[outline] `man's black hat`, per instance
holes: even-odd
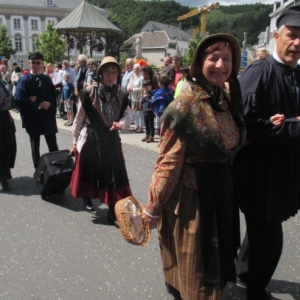
[[[276,23],[277,28],[279,28],[283,25],[288,26],[299,26],[300,28],[300,6],[293,6],[286,9],[286,10],[282,12],[280,16],[277,18]]]
[[[43,55],[39,52],[31,52],[28,57],[29,60],[37,59],[44,60],[44,59]]]

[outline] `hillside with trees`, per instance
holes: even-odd
[[[146,1],[124,0],[89,0],[89,2],[110,12],[108,19],[124,31],[124,39],[128,38],[134,34],[139,32],[144,25],[150,20],[162,23],[166,23],[171,25],[178,26],[177,16],[185,14],[192,9],[182,5],[174,1],[162,1],[156,0]],[[266,28],[270,23],[269,15],[272,11],[272,5],[266,5],[259,3],[255,4],[222,6],[209,12],[207,19],[207,29],[210,33],[225,32],[232,34],[242,43],[244,31],[248,32],[248,44],[256,44],[257,38],[261,31],[265,31]],[[183,29],[194,28],[199,26],[199,16],[195,16],[181,23]]]

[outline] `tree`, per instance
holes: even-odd
[[[123,53],[120,58],[119,65],[120,63],[121,68],[125,67],[125,62],[128,57],[129,57],[127,53]]]
[[[53,26],[53,22],[49,22],[47,25],[46,30],[39,35],[34,41],[35,51],[41,52],[43,55],[46,62],[54,63],[60,61],[61,61],[66,58],[65,53],[67,46],[67,42],[65,38],[65,40],[61,40],[56,30]]]
[[[182,5],[172,0],[168,1],[156,0],[145,1],[125,0],[90,0],[90,2],[104,9],[109,11],[108,19],[118,27],[123,30],[125,40],[134,34],[140,32],[141,28],[146,24],[148,20],[168,24],[172,26],[178,26],[177,17],[189,12],[191,8]],[[231,34],[237,38],[241,44],[244,32],[248,32],[248,43],[253,44],[257,43],[257,38],[261,31],[265,31],[266,27],[270,25],[270,20],[269,15],[273,9],[273,5],[266,5],[261,3],[251,4],[222,6],[218,9],[212,10],[207,17],[207,29],[210,34],[224,32]],[[199,15],[181,22],[182,30],[199,27]]]
[[[183,58],[184,59],[184,63],[186,66],[190,66],[192,61],[193,56],[197,46],[201,40],[200,32],[198,30],[194,38],[190,40],[188,47],[188,49],[186,53]]]
[[[1,56],[6,58],[9,59],[10,57],[10,55],[12,55],[16,53],[16,50],[13,48],[11,40],[8,36],[7,33],[7,27],[4,25],[0,25],[0,52]]]

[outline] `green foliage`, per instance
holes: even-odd
[[[111,12],[108,17],[111,22],[124,31],[126,39],[140,31],[142,28],[149,20],[172,25],[178,26],[178,22],[176,20],[178,16],[187,13],[190,9],[186,6],[182,6],[174,1],[154,1],[116,0],[92,0],[91,3]]]
[[[1,56],[3,56],[8,59],[10,58],[10,55],[12,55],[16,53],[16,50],[12,47],[12,43],[10,38],[8,37],[7,32],[7,28],[5,25],[1,25],[0,28],[0,52]]]
[[[56,30],[53,26],[53,22],[49,22],[45,31],[40,34],[34,41],[35,51],[41,52],[43,54],[45,61],[50,63],[54,63],[58,61],[61,61],[66,58],[65,53],[67,45],[67,41],[65,40],[62,41],[59,36]]]
[[[123,53],[120,58],[120,59],[119,63],[122,68],[125,67],[125,62],[128,57],[129,57],[127,53]]]
[[[85,50],[84,48],[83,53],[84,54],[89,58],[90,58],[89,52],[86,48]]]
[[[186,53],[183,58],[184,60],[184,65],[186,66],[190,66],[191,64],[192,58],[194,53],[197,46],[201,40],[200,32],[198,31],[195,36],[189,43],[188,49]]]
[[[124,31],[124,40],[139,32],[148,21],[154,21],[169,24],[175,26],[179,25],[177,18],[193,9],[182,5],[174,1],[164,1],[154,0],[148,1],[126,0],[90,0],[91,3],[110,12],[108,18],[112,22],[117,26]],[[248,32],[248,43],[253,44],[257,43],[257,39],[260,32],[264,31],[270,23],[269,15],[272,11],[272,5],[265,5],[261,3],[256,4],[220,6],[220,8],[211,10],[207,16],[207,29],[210,34],[221,32],[226,32],[235,36],[241,44],[244,36],[244,32]],[[195,28],[199,26],[200,15],[188,19],[182,22],[183,29]]]
[[[252,45],[257,43],[258,37],[261,32],[266,30],[266,27],[270,25],[270,20],[269,15],[272,11],[272,5],[266,5],[259,3],[249,5],[240,5],[220,6],[220,9],[211,11],[207,19],[207,28],[210,33],[226,32],[231,34],[235,36],[241,45],[244,37],[244,32],[247,32],[248,36],[248,44]]]

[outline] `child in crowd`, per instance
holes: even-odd
[[[143,107],[144,120],[146,131],[146,136],[141,140],[144,142],[149,143],[154,142],[154,135],[155,131],[154,124],[154,119],[155,117],[153,112],[151,108],[152,92],[152,84],[150,80],[149,79],[145,79],[142,83],[143,91],[143,96],[141,102],[141,103]]]
[[[174,98],[176,98],[179,94],[181,91],[186,78],[189,73],[189,68],[187,67],[181,67],[180,70],[180,79],[176,86],[175,92],[174,94]]]
[[[160,118],[162,115],[167,106],[173,101],[174,97],[171,89],[169,85],[170,85],[170,78],[166,75],[162,75],[158,77],[158,81],[159,89],[157,89],[154,93],[154,95],[151,103],[151,107],[157,119],[157,125],[158,135],[160,135]]]
[[[256,60],[257,60],[269,57],[270,55],[269,51],[265,49],[261,49],[263,50],[258,50],[256,53],[255,61]]]
[[[73,111],[74,91],[74,87],[72,83],[70,81],[70,75],[68,74],[64,74],[63,79],[64,79],[63,90],[62,88],[61,99],[61,103],[64,103],[65,110],[67,113],[67,122],[63,125],[67,126],[71,126],[73,125],[74,115]]]

